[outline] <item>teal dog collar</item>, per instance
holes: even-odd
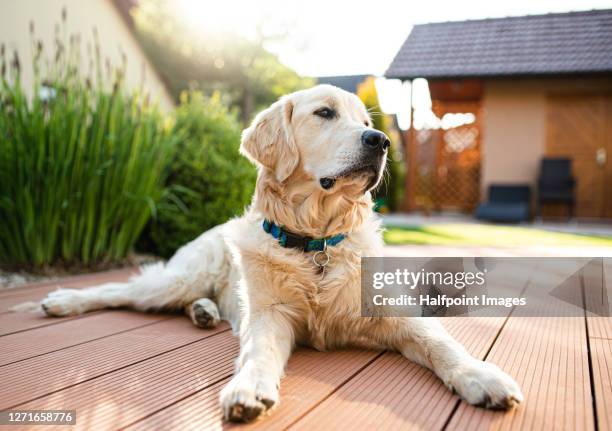
[[[324,252],[328,246],[334,246],[341,242],[345,237],[344,233],[324,238],[314,238],[301,236],[285,230],[273,222],[268,220],[263,220],[263,230],[274,237],[282,247],[299,249],[305,252],[317,251],[318,252]]]

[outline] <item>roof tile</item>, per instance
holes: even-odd
[[[389,78],[413,79],[418,77],[433,78],[567,74],[612,72],[612,9],[466,21],[416,25],[384,75]]]

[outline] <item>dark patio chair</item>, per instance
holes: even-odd
[[[488,191],[488,201],[480,204],[477,209],[475,215],[479,219],[498,222],[515,223],[529,220],[531,215],[531,210],[530,206],[531,198],[531,193],[529,185],[490,185]]]
[[[543,158],[541,164],[540,175],[538,179],[538,197],[537,201],[536,214],[541,218],[541,209],[543,204],[550,203],[559,203],[567,205],[569,217],[573,219],[575,212],[575,180],[572,174],[571,160],[567,158]]]

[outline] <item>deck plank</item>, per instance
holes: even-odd
[[[139,272],[138,267],[128,267],[125,268],[100,272],[76,275],[45,281],[31,283],[17,287],[0,289],[0,302],[5,298],[35,294],[42,296],[46,293],[60,287],[69,288],[80,288],[110,282],[119,282],[128,280],[133,275]]]
[[[47,317],[42,311],[38,311],[34,312],[15,312],[0,314],[0,337],[15,335],[21,332],[44,327],[55,325],[59,323],[80,319],[84,317],[89,317],[89,315],[83,315],[63,317],[51,318]]]
[[[450,393],[431,372],[408,361],[396,354],[354,350],[322,353],[300,348],[291,358],[281,388],[281,403],[270,415],[247,426],[223,424],[217,395],[233,374],[233,361],[238,351],[238,342],[224,326],[213,332],[198,330],[185,318],[110,310],[83,317],[0,337],[0,359],[20,361],[0,368],[0,405],[34,409],[77,408],[77,429],[114,429],[126,426],[130,429],[284,429],[288,427],[303,429],[332,428],[375,429],[440,429],[448,422],[447,429],[542,429],[547,428],[594,429],[586,334],[588,328],[599,429],[612,431],[612,362],[612,321],[608,318],[550,317],[466,318],[441,319],[450,332],[476,356],[492,361],[516,378],[526,397],[525,403],[509,413],[492,412],[469,406]],[[56,285],[37,285],[15,290],[9,295],[0,293],[0,309],[10,299],[42,297],[45,289],[54,290]],[[103,274],[94,274],[96,278],[84,277],[69,285],[76,287],[109,281]],[[18,321],[24,316],[10,313]]]
[[[318,352],[311,349],[298,349],[290,358],[287,368],[286,375],[281,384],[280,404],[270,414],[249,425],[232,425],[223,423],[218,397],[220,391],[227,382],[195,394],[178,403],[139,422],[129,429],[147,430],[155,428],[168,429],[209,429],[234,428],[242,430],[262,429],[269,430],[280,430],[285,428],[304,414],[382,353],[362,350],[343,350],[331,352]]]
[[[594,391],[595,394],[599,431],[612,431],[612,340],[604,339],[591,339],[590,342],[592,360]]]
[[[512,317],[500,335],[488,358],[512,375],[520,385],[525,397],[524,403],[517,408],[503,415],[470,406],[463,401],[449,424],[448,430],[514,429],[535,430],[546,429],[593,429],[594,425],[584,322],[584,318],[574,317]]]
[[[594,429],[594,416],[590,380],[585,317],[522,317],[522,310],[517,308],[501,332],[487,359],[511,374],[522,388],[525,400],[519,407],[503,415],[471,406],[462,401],[448,425],[447,430],[523,429],[528,430],[553,429]],[[542,309],[543,315],[550,316],[575,315],[576,306],[559,301],[550,301],[546,308]],[[551,278],[556,275],[542,267],[528,288],[542,290],[542,286],[549,286]],[[580,292],[580,285],[585,281],[578,276],[564,281],[576,283],[574,292]]]
[[[586,278],[587,282],[585,288],[591,283],[595,286],[603,283],[604,289],[604,293],[607,297],[602,300],[599,300],[597,304],[589,304],[588,310],[599,311],[599,316],[590,312],[588,317],[589,333],[590,338],[604,338],[612,341],[612,317],[608,317],[612,312],[610,303],[612,302],[612,258],[605,258],[603,261],[603,271],[600,273],[592,270],[588,273]],[[601,312],[597,307],[602,306]],[[587,294],[587,301],[590,298]]]
[[[73,429],[97,430],[116,429],[124,427],[179,401],[184,398],[229,377],[233,372],[234,360],[238,352],[238,341],[228,330],[202,340],[159,355],[116,371],[21,405],[20,409],[77,409],[77,424]]]
[[[223,324],[212,330],[197,329],[186,317],[175,317],[100,339],[64,349],[9,365],[0,368],[3,377],[0,383],[0,409],[8,408],[80,383],[172,350],[204,339],[229,329],[229,325]],[[136,317],[143,318],[135,313],[131,313]]]
[[[16,296],[0,298],[0,315],[6,314],[12,312],[12,307],[22,304],[25,302],[36,302],[41,300],[48,292],[44,290],[39,291],[41,292],[36,292],[25,295],[16,295]],[[54,288],[46,288],[44,289],[54,290]]]
[[[607,431],[612,430],[612,389],[612,317],[603,317],[589,314],[587,320],[591,358],[593,386],[596,402],[598,427],[600,431]],[[603,259],[603,269],[600,280],[596,274],[589,274],[594,280],[595,284],[603,282],[608,303],[612,292],[612,259]]]
[[[311,382],[304,382],[299,373],[293,374],[293,367],[299,369],[295,364],[300,362],[304,351],[300,350],[292,356],[288,365],[287,375],[281,385],[281,403],[269,416],[247,426],[240,426],[241,429],[282,429],[297,421],[333,393],[336,389],[327,386],[319,387]],[[137,427],[142,430],[156,421],[183,427],[188,426],[187,415],[197,426],[219,428],[220,412],[215,415],[204,410],[216,405],[209,397],[216,398],[218,391],[207,390],[201,394],[197,394],[145,420]],[[504,318],[450,318],[441,320],[449,327],[449,330],[477,356],[484,356],[504,321]],[[449,397],[448,414],[440,416],[444,421],[456,403],[456,398],[430,373],[422,368],[410,363],[397,355],[386,353],[382,358],[393,358],[397,360],[397,368],[403,372],[407,370],[409,374],[424,373],[431,379],[422,382],[421,389],[438,388],[443,395]],[[316,362],[313,357],[310,372],[313,376],[324,375],[336,366],[332,360],[329,364],[324,360]],[[361,366],[361,373],[367,372],[370,368],[377,366],[381,359],[371,362],[367,362]],[[316,353],[331,358],[336,352]],[[361,414],[359,408],[350,411],[352,416]],[[334,372],[344,379],[343,368]],[[388,388],[382,383],[380,390],[384,393]],[[483,342],[483,333],[489,336],[488,341]],[[304,387],[309,387],[308,393],[304,391]],[[352,384],[345,380],[343,384]],[[365,361],[372,361],[367,356]],[[348,372],[354,372],[351,367]],[[217,423],[212,419],[216,417]]]
[[[52,318],[44,318],[55,324],[9,335],[0,338],[0,366],[61,349],[120,332],[140,327],[169,318],[169,315],[157,314],[144,314],[121,310],[111,310],[81,316],[79,319],[67,320],[59,320]],[[20,317],[18,313],[15,317]]]
[[[458,398],[450,392],[432,372],[407,360],[395,353],[385,353],[384,355],[302,418],[290,429],[317,429],[321,427],[359,430],[364,429],[440,429],[457,403]],[[440,319],[452,335],[465,345],[474,356],[483,357],[493,342],[505,318],[465,317]]]
[[[373,429],[440,429],[455,403],[452,393],[440,383],[434,374],[422,367],[408,361],[399,354],[387,353],[382,357],[323,402],[290,429],[323,429],[321,428],[362,430]]]
[[[16,288],[0,289],[0,334],[4,334],[10,332],[4,327],[17,327],[24,326],[24,324],[14,323],[24,320],[28,320],[28,314],[14,313],[10,312],[11,308],[25,302],[37,302],[45,298],[47,294],[59,288],[83,288],[102,283],[127,281],[130,277],[138,272],[138,269],[133,267],[114,271],[76,276],[49,281],[30,284]],[[43,316],[42,312],[34,314],[36,320]],[[41,326],[42,325],[36,325],[32,327]]]

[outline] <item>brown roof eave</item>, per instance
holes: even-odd
[[[453,80],[476,79],[515,79],[538,78],[562,78],[601,77],[610,77],[612,80],[612,70],[608,71],[591,71],[569,72],[547,73],[534,72],[534,73],[500,74],[465,74],[443,75],[412,75],[385,73],[383,76],[388,79],[399,79],[403,81],[421,78],[429,80]]]

